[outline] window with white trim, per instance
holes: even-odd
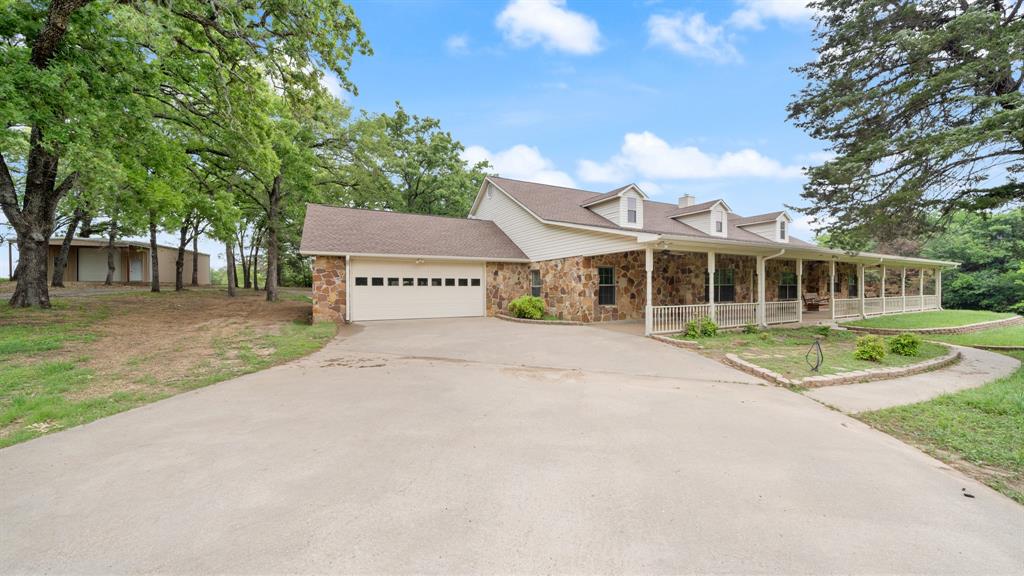
[[[615,305],[616,301],[615,279],[614,274],[614,269],[610,267],[598,267],[599,282],[598,293],[598,305]]]
[[[627,197],[627,222],[631,224],[637,224],[637,198],[633,197]]]
[[[780,220],[779,225],[779,240],[786,240],[786,232],[787,234],[786,225],[786,220]]]
[[[531,281],[531,295],[537,297],[541,297],[542,284],[541,275],[539,270],[534,269],[530,271]]]

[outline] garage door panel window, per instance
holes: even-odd
[[[442,286],[442,279],[440,278],[432,278],[431,281],[431,285],[437,287]]]
[[[458,279],[458,284],[460,287],[464,287],[469,285],[469,280],[466,278],[462,278]]]
[[[446,278],[445,281],[445,286],[455,286],[455,279],[453,278]]]
[[[472,279],[471,280],[471,286],[478,287],[481,285],[481,280],[478,278],[474,278]]]
[[[389,277],[388,280],[387,285],[390,286],[398,286],[399,284],[399,278],[395,277]]]
[[[402,285],[405,286],[413,286],[414,284],[414,278],[403,278]]]
[[[372,280],[372,285],[375,286],[382,286],[384,285],[384,281],[383,277],[373,277]]]
[[[355,281],[355,285],[358,286],[367,286],[368,284],[368,278],[366,277],[356,277]]]
[[[418,278],[417,281],[417,286],[428,286],[429,282],[428,283],[428,278]]]

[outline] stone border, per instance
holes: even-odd
[[[655,334],[647,336],[650,338],[663,343],[680,348],[693,349],[704,349],[697,341],[682,340]]]
[[[507,321],[530,324],[563,325],[574,325],[572,326],[584,325],[584,322],[561,320],[553,320],[535,319],[519,318],[502,314],[494,314],[496,318]]]
[[[841,325],[851,331],[884,335],[896,335],[906,333],[925,335],[930,334],[961,334],[970,333],[990,328],[1015,325],[1024,323],[1024,317],[1019,316],[955,327],[921,328],[911,328],[905,329],[864,327],[846,324]]]
[[[1005,351],[1024,351],[1024,346],[1002,345],[985,345],[977,344],[979,345],[964,344],[964,346],[985,350],[998,352]]]
[[[777,373],[742,359],[731,353],[726,355],[724,363],[747,373],[780,385],[788,386],[818,387],[844,384],[848,384],[891,379],[939,369],[953,364],[959,361],[961,357],[961,351],[952,348],[949,353],[943,356],[915,364],[898,367],[871,369],[827,375],[805,377],[801,379],[791,380]]]

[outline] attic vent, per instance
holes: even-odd
[[[678,202],[679,208],[684,208],[692,206],[695,204],[695,197],[690,194],[686,194],[679,197]]]

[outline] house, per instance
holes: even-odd
[[[308,205],[300,253],[313,257],[314,319],[342,321],[492,315],[506,312],[510,300],[529,293],[544,298],[548,312],[562,319],[584,322],[644,319],[647,334],[680,331],[691,319],[710,317],[723,327],[778,324],[813,318],[832,319],[939,308],[941,300],[941,271],[957,263],[874,253],[851,253],[822,247],[790,235],[791,217],[783,211],[742,217],[723,200],[699,201],[687,194],[674,203],[652,201],[635,183],[601,193],[497,177],[486,177],[467,218],[452,218],[314,205]]]
[[[108,271],[107,239],[75,238],[71,242],[63,280],[70,282],[104,282]],[[149,243],[125,240],[114,242],[115,256],[114,263],[115,267],[114,282],[132,282],[147,283],[151,281],[151,249]],[[158,244],[159,277],[162,283],[174,282],[177,248]],[[200,285],[210,285],[210,256],[204,253],[195,253],[198,260],[198,281]],[[52,238],[49,242],[47,265],[48,282],[52,278],[55,257],[59,254],[63,241],[59,238]],[[186,283],[191,283],[193,251],[187,249],[184,256],[184,279]]]

